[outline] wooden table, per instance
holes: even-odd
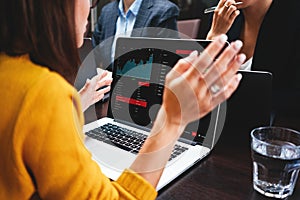
[[[234,145],[223,143],[221,139],[215,147],[215,148],[207,158],[196,165],[174,181],[168,186],[161,191],[159,193],[158,199],[174,199],[172,200],[181,199],[199,199],[206,200],[204,199],[213,200],[217,199],[240,200],[247,200],[245,199],[253,200],[270,199],[272,198],[267,198],[254,191],[252,184],[252,165],[250,149],[250,145]],[[293,195],[289,199],[300,199],[300,185],[298,181]]]
[[[221,199],[230,200],[266,200],[271,199],[261,195],[253,189],[252,182],[252,165],[250,147],[250,141],[249,137],[236,137],[236,133],[234,131],[229,133],[222,133],[220,140],[217,143],[210,155],[187,171],[161,190],[159,191],[158,200],[190,200],[188,199],[215,200]],[[291,119],[287,118],[285,119],[278,119],[276,125],[285,126],[285,125],[299,130],[300,120],[295,118]],[[103,103],[98,103],[96,106],[96,114],[98,118],[105,116],[108,104],[107,102]],[[295,200],[300,200],[300,182],[298,179],[293,195],[286,199]]]
[[[217,200],[221,199],[230,200],[268,200],[273,199],[265,197],[254,190],[252,184],[252,164],[250,148],[250,137],[238,137],[238,141],[234,139],[238,133],[231,132],[229,133],[222,133],[221,137],[210,155],[202,161],[187,171],[162,190],[160,191],[157,199],[162,200],[166,199],[179,200],[197,199],[206,200]],[[279,126],[286,126],[300,130],[300,118],[284,118],[278,119],[274,125]],[[290,200],[300,200],[300,177],[296,184],[293,195],[287,198]]]

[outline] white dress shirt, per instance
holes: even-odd
[[[114,58],[115,52],[116,40],[117,38],[122,36],[123,37],[130,37],[136,20],[136,18],[142,2],[142,0],[135,0],[128,10],[126,14],[124,11],[124,9],[123,0],[120,0],[119,5],[119,16],[117,20],[116,27],[116,31],[114,41],[112,47],[112,53],[111,51],[112,59],[113,62]]]

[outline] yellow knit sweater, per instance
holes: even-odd
[[[28,199],[34,195],[38,195],[43,199],[121,199],[154,199],[157,193],[153,187],[141,177],[126,169],[116,182],[112,182],[102,174],[97,164],[91,159],[91,155],[83,144],[83,136],[82,132],[83,118],[79,96],[75,89],[58,74],[50,71],[46,68],[35,64],[30,61],[28,56],[10,57],[4,54],[0,54],[0,104],[1,108],[0,119],[0,199]]]

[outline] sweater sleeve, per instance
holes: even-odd
[[[90,152],[84,147],[82,128],[83,120],[80,101],[77,92],[58,75],[56,76],[50,76],[40,81],[29,94],[23,109],[28,111],[23,116],[24,126],[27,126],[29,131],[24,140],[23,149],[24,161],[30,174],[38,194],[43,199],[146,199],[154,199],[157,194],[155,190],[150,184],[137,174],[126,169],[116,182],[111,182],[101,171],[98,165],[93,161]]]

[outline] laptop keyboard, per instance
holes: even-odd
[[[110,123],[109,123],[102,126],[92,130],[86,133],[86,135],[92,138],[118,147],[129,152],[136,154],[138,153],[140,149],[147,137],[147,135],[130,130]],[[169,161],[173,159],[181,154],[189,148],[187,148],[177,144],[175,144],[174,148],[171,155],[169,159]]]

